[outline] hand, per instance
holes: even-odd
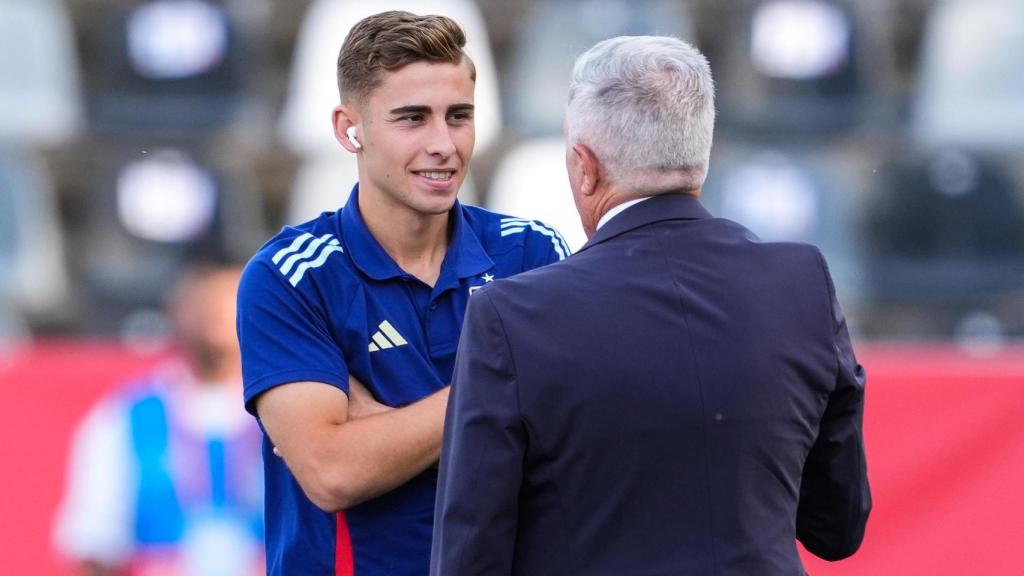
[[[353,420],[386,412],[394,409],[377,401],[369,390],[357,379],[350,375],[348,380],[349,386],[348,419]]]

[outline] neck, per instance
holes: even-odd
[[[440,274],[441,265],[447,252],[448,242],[449,213],[437,214],[424,214],[414,212],[405,207],[393,207],[374,200],[382,195],[361,193],[358,199],[360,212],[369,231],[388,254],[402,269],[432,287]]]
[[[645,197],[651,195],[635,191],[627,190],[620,190],[610,186],[604,187],[595,194],[590,212],[590,217],[584,223],[584,228],[588,238],[592,237],[596,231],[601,218],[607,213],[615,207],[628,201]]]
[[[593,208],[590,220],[583,223],[588,239],[595,233],[602,218],[616,207],[628,202],[665,194],[675,194],[684,193],[698,198],[702,189],[662,189],[658,190],[640,189],[631,189],[623,190],[612,187],[608,187],[598,193],[593,202]]]

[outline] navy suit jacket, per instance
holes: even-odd
[[[735,222],[711,217],[693,196],[675,194],[653,197],[614,216],[574,257],[487,286],[472,296],[461,338],[447,414],[436,509],[431,569],[433,576],[565,576],[802,575],[796,539],[821,558],[838,559],[852,554],[860,545],[871,504],[861,431],[865,376],[856,360],[825,261],[813,245],[763,242]]]

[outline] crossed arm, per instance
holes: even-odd
[[[345,509],[385,493],[408,481],[438,460],[440,449],[449,387],[397,410],[379,404],[359,381],[349,377],[350,395],[333,386],[316,382],[297,382],[271,388],[256,399],[256,410],[277,452],[285,461],[306,494],[318,507],[331,512]]]

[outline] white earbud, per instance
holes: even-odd
[[[356,130],[356,126],[350,126],[346,131],[346,135],[354,147],[358,149],[362,148],[361,144],[358,141],[355,134]]]

